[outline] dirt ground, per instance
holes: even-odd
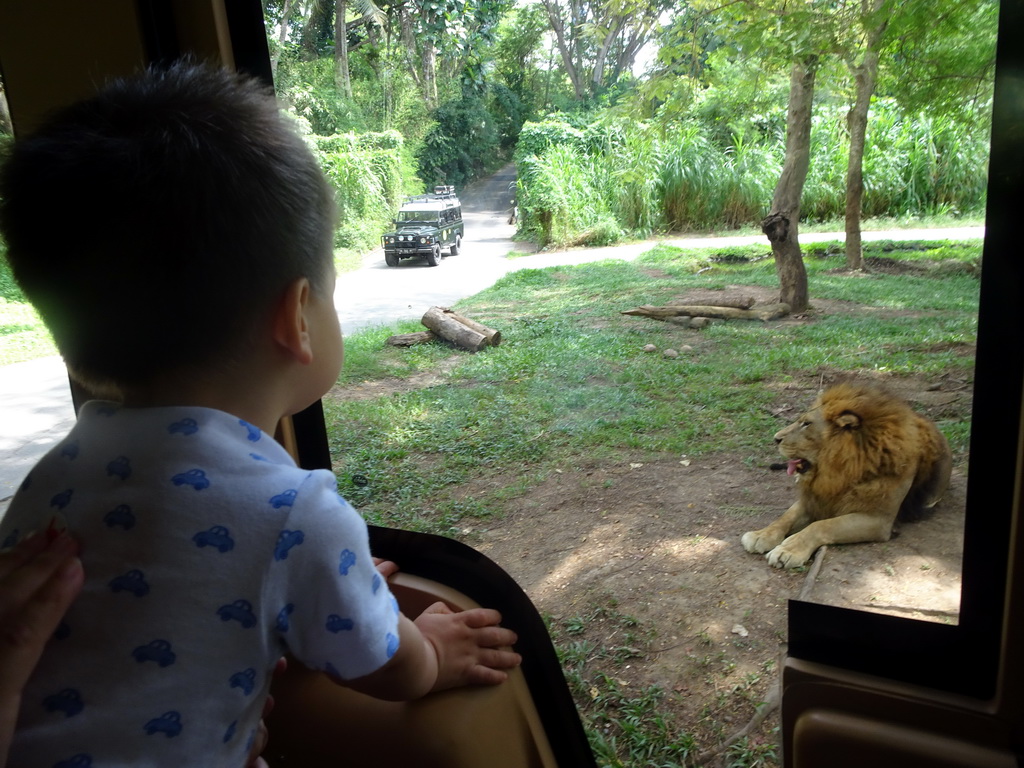
[[[786,572],[769,567],[763,556],[746,553],[738,541],[744,532],[765,526],[796,499],[793,479],[768,467],[779,460],[770,435],[765,435],[763,464],[749,467],[739,455],[674,456],[657,461],[587,462],[561,468],[522,497],[507,502],[502,517],[465,525],[461,537],[507,570],[557,626],[570,627],[575,640],[586,640],[598,648],[632,648],[626,660],[598,662],[626,693],[657,684],[669,692],[661,705],[675,723],[696,738],[699,751],[709,753],[751,720],[756,708],[777,685],[779,662],[785,649],[787,600],[801,599],[940,622],[958,621],[966,459],[958,455],[950,490],[928,519],[900,525],[890,542],[828,547],[819,552],[821,566]],[[936,421],[969,417],[972,381],[951,377],[884,379],[886,385]],[[772,409],[780,428],[795,418],[837,374],[826,371],[778,386]],[[826,313],[878,312],[853,303],[813,301],[814,312],[779,322],[809,324]],[[751,733],[751,745],[778,743],[778,715],[774,711]],[[484,494],[515,479],[499,475],[456,490],[463,497]],[[379,381],[346,396],[375,396],[391,388]],[[434,382],[402,382],[401,389]],[[760,300],[773,301],[776,294],[768,291]],[[973,355],[973,347],[964,346],[962,354]]]

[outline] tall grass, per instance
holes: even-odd
[[[665,128],[652,123],[618,120],[580,128],[551,119],[524,125],[516,157],[520,178],[521,226],[545,244],[566,245],[591,241],[596,221],[601,221],[600,233],[605,239],[617,233],[645,236],[653,232],[733,228],[757,223],[767,211],[784,159],[784,135],[768,132],[722,145],[706,125],[695,120]],[[975,213],[983,210],[987,174],[988,114],[980,111],[971,122],[957,122],[922,113],[903,115],[893,102],[879,101],[870,112],[864,165],[866,217]],[[812,162],[802,198],[802,218],[813,221],[843,218],[848,145],[844,110],[825,106],[815,111],[811,137]]]

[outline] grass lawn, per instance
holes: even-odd
[[[346,341],[346,363],[339,385],[429,372],[446,361],[438,384],[371,399],[327,398],[329,432],[343,493],[377,523],[450,534],[463,516],[491,514],[487,500],[460,501],[447,490],[479,473],[515,472],[518,487],[578,454],[593,457],[763,449],[763,437],[776,424],[767,407],[775,394],[765,385],[826,369],[900,376],[972,371],[974,357],[963,353],[975,340],[980,242],[971,244],[928,243],[897,252],[891,243],[870,244],[866,253],[882,269],[896,257],[906,266],[900,274],[877,272],[853,276],[842,271],[843,257],[827,246],[806,254],[812,302],[850,302],[873,309],[869,312],[830,312],[809,323],[720,322],[698,333],[668,324],[619,314],[639,304],[666,304],[690,290],[724,290],[729,286],[770,289],[778,285],[773,262],[763,247],[733,248],[721,253],[686,251],[660,245],[635,261],[518,271],[458,305],[459,311],[503,332],[502,345],[474,355],[439,345],[398,349],[382,344],[390,332],[417,330],[416,323],[359,333]],[[647,343],[663,348],[686,344],[696,348],[675,360],[642,352]],[[967,425],[942,424],[956,451],[966,448]],[[367,486],[351,484],[353,474],[374,480]]]

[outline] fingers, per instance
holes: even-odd
[[[0,554],[0,580],[4,579],[46,548],[48,542],[45,536],[41,536],[34,532],[23,539],[13,548]]]
[[[373,560],[376,568],[378,572],[383,578],[387,579],[400,571],[399,566],[392,561],[374,557]]]
[[[0,556],[3,566],[3,588],[0,592],[0,625],[5,626],[0,641],[7,645],[31,644],[35,638],[47,639],[80,589],[84,578],[81,563],[77,558],[78,544],[67,535],[61,535],[48,545],[45,536],[34,536],[12,551]]]
[[[421,615],[450,614],[455,613],[444,602],[438,601],[424,610]]]

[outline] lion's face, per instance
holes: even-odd
[[[820,408],[814,407],[802,415],[793,423],[776,433],[774,437],[781,454],[788,459],[787,475],[803,474],[815,467],[817,462],[827,427]]]
[[[774,438],[782,455],[788,459],[787,474],[791,475],[798,474],[803,475],[815,469],[818,465],[820,456],[827,442],[834,439],[836,430],[847,432],[860,426],[860,418],[848,410],[835,415],[831,421],[827,420],[823,403],[819,400],[793,423],[777,433]]]

